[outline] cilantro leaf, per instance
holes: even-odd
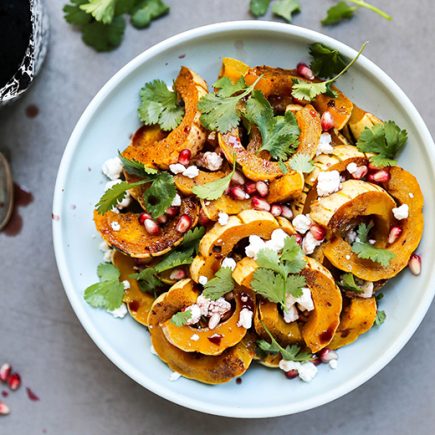
[[[354,275],[351,273],[346,273],[342,275],[341,279],[340,286],[347,290],[352,291],[358,293],[362,293],[363,289],[356,284]]]
[[[137,0],[116,0],[115,8],[115,12],[114,15],[116,16],[124,14],[129,13],[132,11],[135,6],[137,2]]]
[[[150,181],[149,179],[145,179],[134,183],[130,183],[123,181],[114,185],[103,194],[99,201],[96,205],[96,209],[99,214],[103,215],[114,207],[125,198],[126,194],[128,190],[141,185]]]
[[[265,248],[258,251],[256,262],[259,267],[269,269],[279,274],[283,274],[284,272],[280,263],[280,257],[277,252],[269,248]]]
[[[157,272],[155,268],[151,267],[147,267],[138,273],[129,275],[130,278],[137,280],[140,288],[142,292],[150,293],[154,292],[158,288],[163,287],[163,283],[157,276]]]
[[[190,309],[187,310],[178,312],[171,317],[171,321],[178,327],[184,326],[191,319],[192,315],[192,313]]]
[[[385,311],[381,310],[378,310],[376,316],[375,321],[375,325],[377,326],[381,326],[384,322],[387,316],[386,315]]]
[[[238,125],[241,117],[241,100],[250,94],[254,89],[260,77],[251,85],[245,91],[235,96],[227,97],[212,93],[208,93],[201,98],[198,103],[198,108],[202,113],[200,119],[203,126],[209,130],[216,130],[222,133],[225,133]]]
[[[276,15],[282,17],[290,23],[292,22],[292,16],[293,14],[301,11],[301,8],[299,0],[276,0],[272,7],[272,12]]]
[[[379,167],[392,166],[397,164],[395,157],[403,148],[407,140],[407,130],[401,130],[394,121],[388,121],[382,124],[377,124],[370,128],[366,127],[358,140],[357,145],[358,150],[365,152],[377,153],[377,155],[371,157],[370,160],[375,166]]]
[[[226,98],[246,89],[247,87],[244,79],[242,76],[234,85],[231,80],[227,77],[222,77],[216,81],[213,85],[214,88],[218,89],[217,95]]]
[[[173,177],[168,172],[160,172],[154,179],[152,184],[144,193],[144,200],[146,207],[146,209],[154,219],[162,215],[171,205],[176,195],[176,189]]]
[[[218,270],[213,278],[207,282],[204,286],[204,290],[203,295],[207,298],[212,300],[216,300],[226,294],[230,292],[234,289],[234,281],[232,277],[232,269],[228,267],[223,267]]]
[[[130,174],[140,177],[145,177],[148,175],[154,175],[158,173],[158,170],[153,168],[148,167],[141,163],[135,160],[129,159],[125,157],[118,151],[118,155],[123,165],[125,171]]]
[[[284,278],[282,274],[275,273],[273,270],[264,268],[259,268],[255,270],[251,284],[253,290],[258,294],[262,296],[270,301],[283,306],[285,302],[285,282]]]
[[[310,67],[316,76],[324,78],[332,78],[345,68],[348,62],[348,60],[337,50],[320,43],[314,43],[309,46],[309,52],[312,59]]]
[[[252,123],[257,125],[260,131],[262,138],[262,145],[260,150],[267,150],[273,158],[279,160],[286,160],[290,154],[293,154],[298,145],[298,140],[300,132],[296,119],[291,111],[286,112],[284,116],[274,116],[272,107],[261,91],[254,90],[251,97],[246,104],[246,110],[245,117]]]
[[[299,154],[294,154],[292,158],[290,159],[289,164],[292,169],[299,172],[305,173],[309,173],[313,171],[315,167],[309,155],[303,154],[301,154],[297,153]]]
[[[117,268],[111,264],[101,263],[98,267],[97,272],[100,280],[101,281],[86,288],[84,292],[84,298],[88,304],[95,308],[102,308],[108,311],[112,311],[121,306],[124,292],[123,284],[119,280],[120,273]]]
[[[200,185],[195,186],[192,191],[196,196],[202,199],[210,200],[214,200],[219,198],[222,196],[229,185],[233,176],[235,172],[236,162],[234,158],[232,171],[224,177],[211,182]]]
[[[282,358],[287,361],[302,362],[307,362],[312,360],[312,354],[308,352],[301,351],[301,347],[295,344],[293,345],[289,345],[284,348],[278,343],[264,323],[261,322],[264,329],[271,339],[270,343],[265,340],[258,340],[257,344],[260,348],[262,350],[269,353],[281,353]]]
[[[302,296],[303,292],[302,293],[302,289],[306,284],[306,280],[304,276],[300,275],[293,275],[295,274],[287,276],[286,283],[285,282],[286,288],[286,292],[291,294],[294,298],[298,298]]]
[[[331,87],[333,83],[349,70],[349,69],[357,60],[366,47],[367,42],[362,44],[362,45],[356,56],[335,76],[323,82],[312,82],[301,80],[294,80],[292,92],[292,96],[298,99],[310,101],[320,94],[327,94],[333,96],[334,92]],[[320,44],[320,50],[317,46],[317,51],[321,50],[325,51],[329,51],[329,58],[332,50]],[[313,50],[313,45],[311,45],[309,50]],[[322,62],[322,66],[324,67],[324,62]],[[327,71],[323,71],[324,75]],[[319,66],[314,65],[318,68]]]
[[[131,15],[131,22],[136,28],[141,29],[149,26],[152,21],[168,13],[170,9],[168,5],[161,0],[141,0],[134,9]]]
[[[349,19],[353,17],[354,13],[358,8],[356,6],[352,6],[348,5],[345,1],[341,1],[335,5],[331,7],[327,11],[327,15],[321,22],[321,24],[327,26],[336,24],[346,19]]]
[[[294,237],[287,237],[284,241],[284,247],[281,255],[281,259],[284,263],[287,273],[298,273],[304,269],[306,265],[305,256],[301,248]]]
[[[256,17],[259,17],[264,16],[267,12],[270,4],[270,0],[250,0],[250,13]]]
[[[87,0],[70,0],[70,4],[66,4],[63,8],[65,20],[69,23],[77,26],[81,26],[88,23],[92,20],[92,17],[80,8],[80,5],[87,3]]]
[[[180,247],[184,248],[188,248],[193,247],[195,253],[197,253],[199,245],[199,243],[201,239],[205,233],[205,228],[202,226],[198,226],[196,227],[191,229],[185,234],[182,242],[180,246]]]
[[[88,3],[82,4],[79,8],[92,16],[95,20],[104,24],[108,24],[112,23],[114,17],[115,7],[116,0],[88,0]]]
[[[368,242],[369,234],[374,225],[373,223],[370,223],[367,225],[363,223],[359,225],[357,230],[357,234],[360,242],[365,243],[367,243]]]
[[[83,42],[100,52],[109,51],[116,48],[121,44],[125,30],[125,19],[121,16],[116,16],[110,24],[105,24],[100,22],[94,21],[84,24],[81,29],[82,31],[82,38]]]
[[[175,129],[180,123],[184,115],[184,109],[178,105],[176,92],[169,90],[165,82],[161,80],[153,80],[153,81],[146,83],[140,92],[141,103],[138,109],[138,114],[141,121],[146,125],[151,125],[158,124],[163,130],[168,131]]]
[[[165,271],[170,270],[183,265],[191,264],[193,260],[194,251],[193,247],[183,251],[176,250],[171,252],[164,257],[154,268],[156,272],[161,273]]]

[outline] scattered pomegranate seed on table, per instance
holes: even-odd
[[[7,382],[10,389],[14,391],[18,389],[20,387],[21,383],[21,377],[18,373],[14,372],[8,378]]]
[[[28,387],[26,387],[26,391],[29,399],[33,401],[38,401],[40,400],[38,396]]]
[[[0,401],[0,415],[8,415],[10,413],[10,409],[9,408],[4,402]]]
[[[11,365],[7,363],[4,363],[0,368],[0,381],[4,382],[5,383],[9,377],[11,373]]]

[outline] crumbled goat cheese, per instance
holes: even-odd
[[[318,147],[316,153],[317,156],[321,154],[329,154],[333,153],[333,146],[331,146],[331,143],[332,139],[330,134],[328,133],[322,133],[320,137],[320,139]]]
[[[284,247],[285,239],[289,236],[286,232],[281,229],[277,229],[272,232],[270,240],[265,242],[265,247],[271,249],[276,252],[277,252],[281,251]]]
[[[123,181],[119,179],[117,180],[113,180],[106,183],[105,187],[105,191],[106,191],[112,188],[113,186],[122,182]]]
[[[171,204],[171,206],[176,207],[181,206],[181,198],[179,194],[177,193],[174,198]]]
[[[237,325],[237,326],[242,327],[246,329],[250,329],[252,325],[253,312],[247,308],[243,308],[240,312],[239,319]]]
[[[376,240],[374,239],[370,239],[368,240],[369,244],[374,245],[376,244]]]
[[[124,288],[124,290],[127,290],[131,288],[131,285],[129,281],[128,280],[124,280],[123,282],[122,280],[122,284]]]
[[[227,312],[231,309],[231,304],[222,297],[219,298],[215,301],[210,300],[201,294],[198,296],[196,305],[200,310],[200,315],[205,316],[210,316],[214,314],[218,314],[221,316]]]
[[[108,312],[114,317],[117,318],[124,318],[127,313],[127,308],[125,304],[123,302],[119,307],[114,310]]]
[[[102,166],[102,170],[103,174],[107,176],[110,180],[115,180],[119,179],[123,169],[123,166],[121,161],[119,157],[115,157],[110,159],[106,160]]]
[[[346,260],[350,260],[351,258],[351,256],[349,255],[347,255],[345,256]]]
[[[323,242],[323,240],[318,240],[313,236],[311,232],[308,232],[303,239],[302,244],[302,248],[305,254],[308,255],[312,254],[317,246],[321,245]]]
[[[346,240],[349,244],[353,244],[356,240],[357,239],[357,235],[356,231],[352,230],[350,230],[346,235]]]
[[[124,197],[116,206],[119,210],[123,209],[129,206],[131,202],[132,199],[130,193],[128,192],[126,192]]]
[[[193,325],[199,322],[200,319],[202,314],[200,306],[197,304],[193,304],[186,308],[186,312],[188,310],[190,310],[191,314],[191,316],[186,322],[187,325]]]
[[[282,360],[279,363],[280,369],[286,372],[293,370],[297,370],[300,379],[305,382],[311,382],[316,375],[318,371],[317,367],[313,363],[309,362],[302,363],[298,362]]]
[[[292,295],[290,293],[286,296],[284,312],[284,319],[287,323],[291,323],[286,320],[286,312],[288,312],[288,318],[295,315],[295,310],[297,315],[296,320],[299,316],[297,313],[296,304],[301,311],[310,311],[314,310],[314,304],[312,298],[310,289],[307,287],[305,287],[301,289],[302,291],[302,295],[296,298]]]
[[[305,234],[308,231],[312,224],[312,221],[308,215],[301,214],[297,216],[292,220],[292,224],[296,231],[301,234]]]
[[[228,257],[224,259],[221,265],[221,267],[227,267],[231,269],[232,270],[234,270],[236,266],[236,262],[233,258],[229,257]]]
[[[219,212],[218,215],[218,223],[223,226],[228,224],[229,219],[229,215],[228,214],[223,212]]]
[[[110,247],[105,241],[102,241],[99,246],[99,250],[104,253],[112,249]]]
[[[223,163],[223,158],[216,153],[214,152],[205,152],[203,158],[204,166],[211,171],[216,171],[220,169]]]
[[[151,343],[150,348],[151,355],[152,353],[153,355],[158,356],[158,355],[153,345]]]
[[[317,192],[320,197],[328,196],[329,195],[340,190],[341,181],[339,172],[335,170],[332,171],[322,172],[319,173],[317,181],[318,181],[317,186]]]
[[[114,231],[120,231],[121,227],[119,223],[117,221],[113,221],[112,223],[111,221],[111,227],[113,230]]]
[[[414,194],[410,192],[409,194],[408,194],[411,199],[414,198]]]
[[[249,243],[247,247],[246,245],[245,252],[246,256],[254,259],[254,261],[257,257],[257,255],[260,250],[265,248],[265,243],[263,239],[256,235],[253,235],[249,236]]]
[[[190,338],[190,340],[194,341],[198,341],[200,338],[198,334],[193,334]]]
[[[371,298],[373,295],[374,286],[373,282],[367,281],[362,285],[359,287],[364,291],[362,292],[357,295],[363,298]]]
[[[333,359],[328,362],[330,363],[328,363],[330,368],[335,370],[336,368],[337,370],[338,365],[338,361],[337,359]]]
[[[175,163],[177,164],[173,164],[169,165],[169,171],[176,175],[182,173],[186,170],[186,167],[183,165],[179,163]]]
[[[297,309],[295,305],[286,306],[284,310],[283,311],[283,316],[284,320],[286,323],[290,323],[295,321],[298,320],[299,316],[298,310]]]
[[[398,220],[402,220],[408,218],[409,214],[409,206],[406,204],[402,204],[400,207],[394,208],[392,210],[394,217]]]
[[[351,174],[353,174],[357,171],[358,167],[358,165],[354,162],[350,162],[346,167],[347,171]]]
[[[169,381],[177,381],[181,376],[181,374],[177,372],[173,371],[175,372],[171,372],[171,374],[169,376]]]
[[[192,166],[194,165],[190,166],[182,173],[182,175],[192,179],[198,176],[199,174],[199,170],[197,166]]]
[[[198,280],[199,284],[204,285],[206,285],[208,281],[208,278],[205,276],[201,275]]]

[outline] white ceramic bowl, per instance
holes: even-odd
[[[383,327],[374,328],[355,343],[339,351],[339,368],[334,371],[325,366],[320,367],[319,374],[310,385],[297,380],[287,381],[280,370],[272,370],[253,364],[239,386],[233,381],[225,385],[211,386],[181,378],[176,383],[168,380],[170,372],[166,365],[150,353],[149,336],[145,329],[130,318],[119,320],[102,311],[89,307],[82,298],[84,288],[96,281],[96,266],[101,260],[92,214],[93,208],[103,191],[105,180],[100,170],[102,162],[128,145],[129,135],[140,125],[137,119],[138,93],[145,82],[157,78],[170,82],[175,78],[181,65],[187,65],[212,83],[216,77],[223,56],[237,57],[251,65],[265,64],[291,68],[302,59],[307,59],[307,45],[313,42],[321,42],[338,49],[351,59],[356,52],[345,45],[319,33],[290,25],[259,21],[244,21],[211,25],[188,31],[160,43],[139,55],[108,81],[88,106],[73,132],[62,159],[55,188],[53,232],[55,250],[59,271],[68,297],[81,323],[97,345],[112,362],[138,383],[157,394],[180,405],[208,413],[236,417],[270,417],[300,412],[329,402],[353,390],[380,371],[400,350],[418,327],[432,300],[435,288],[434,275],[430,267],[434,262],[434,231],[431,225],[426,226],[423,242],[419,249],[424,261],[422,274],[416,278],[406,270],[386,288],[381,307],[388,315]],[[434,144],[422,119],[413,105],[392,79],[365,57],[361,57],[356,65],[339,81],[339,85],[352,100],[384,119],[393,119],[410,134],[408,144],[399,162],[418,177],[426,198],[430,198],[434,184]],[[425,213],[427,222],[435,222],[434,202],[427,202]]]

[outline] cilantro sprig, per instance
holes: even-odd
[[[356,283],[354,275],[351,273],[346,273],[342,275],[341,280],[339,283],[340,286],[346,290],[352,291],[356,293],[362,293],[363,289]]]
[[[313,171],[315,167],[312,160],[309,155],[301,153],[300,154],[298,153],[299,154],[294,154],[292,158],[289,160],[289,164],[291,168],[295,171],[301,172],[304,173],[310,173]]]
[[[349,61],[336,49],[331,48],[321,43],[314,43],[309,46],[309,53],[312,59],[310,65],[310,67],[315,76],[323,78],[332,78],[345,68]]]
[[[396,256],[394,253],[386,249],[378,248],[372,245],[368,241],[368,237],[370,230],[374,227],[373,222],[368,225],[364,224],[360,224],[357,231],[359,240],[353,243],[352,247],[352,251],[357,254],[358,257],[362,259],[367,259],[380,264],[385,267],[387,267],[392,259]]]
[[[158,124],[163,131],[170,131],[176,128],[182,120],[184,115],[184,109],[178,104],[176,92],[169,90],[166,84],[163,80],[154,80],[144,85],[140,92],[141,103],[138,109],[138,115],[141,121],[146,125],[153,125]]]
[[[348,0],[348,2],[344,1],[341,1],[327,10],[327,14],[325,18],[321,21],[322,25],[328,26],[337,24],[344,20],[353,18],[354,14],[358,9],[363,8],[370,10],[376,13],[385,19],[391,22],[392,18],[389,14],[375,6],[363,0]],[[347,3],[350,2],[351,4]]]
[[[386,315],[385,311],[381,310],[377,310],[375,321],[375,325],[379,327],[380,326],[383,324],[386,319],[387,315]]]
[[[154,175],[158,173],[158,170],[153,168],[148,167],[141,163],[133,159],[129,159],[125,157],[118,151],[118,155],[122,163],[124,170],[128,173],[140,177],[145,178],[149,175]]]
[[[301,8],[299,0],[275,0],[272,7],[272,13],[284,19],[291,24],[294,13],[300,12]],[[267,12],[270,6],[271,0],[250,0],[250,11],[252,15],[258,18],[264,16]]]
[[[232,269],[228,267],[223,267],[218,270],[213,278],[208,281],[204,286],[204,290],[203,295],[207,298],[212,300],[216,300],[230,292],[234,289],[235,283],[232,277]]]
[[[286,237],[284,241],[284,246],[281,255],[269,248],[265,248],[259,251],[256,260],[258,267],[254,273],[251,285],[254,291],[270,301],[279,304],[284,308],[287,295],[290,294],[296,298],[302,296],[302,289],[306,284],[305,277],[299,274],[306,264],[303,252],[294,237]]]
[[[250,11],[253,16],[258,17],[264,16],[267,13],[271,0],[250,0]]]
[[[405,129],[401,130],[394,121],[388,121],[382,124],[377,124],[370,128],[366,127],[363,131],[357,143],[358,150],[365,152],[375,153],[376,155],[370,157],[370,161],[374,166],[378,167],[393,166],[397,164],[395,157],[403,148],[407,141],[407,132]]]
[[[349,70],[357,60],[366,47],[367,43],[368,42],[364,42],[361,47],[357,54],[338,74],[331,78],[325,81],[321,82],[310,82],[299,79],[295,79],[292,90],[292,96],[300,100],[312,101],[316,96],[323,94],[334,95],[334,92],[331,87],[333,83]]]
[[[192,315],[192,314],[191,310],[187,309],[188,310],[178,312],[171,317],[171,321],[178,327],[184,326],[191,319]]]
[[[264,340],[258,340],[257,344],[260,349],[265,352],[275,354],[280,353],[283,359],[287,361],[301,362],[307,362],[311,361],[313,357],[311,353],[304,351],[302,351],[300,346],[295,344],[293,345],[288,345],[284,348],[278,343],[269,330],[263,322],[261,322],[264,329],[270,338],[271,342]]]
[[[124,292],[123,284],[119,281],[120,273],[118,269],[111,264],[105,263],[99,263],[97,270],[97,274],[99,278],[99,282],[87,287],[84,292],[84,300],[90,305],[95,308],[102,308],[108,311],[113,311],[121,306]]]

